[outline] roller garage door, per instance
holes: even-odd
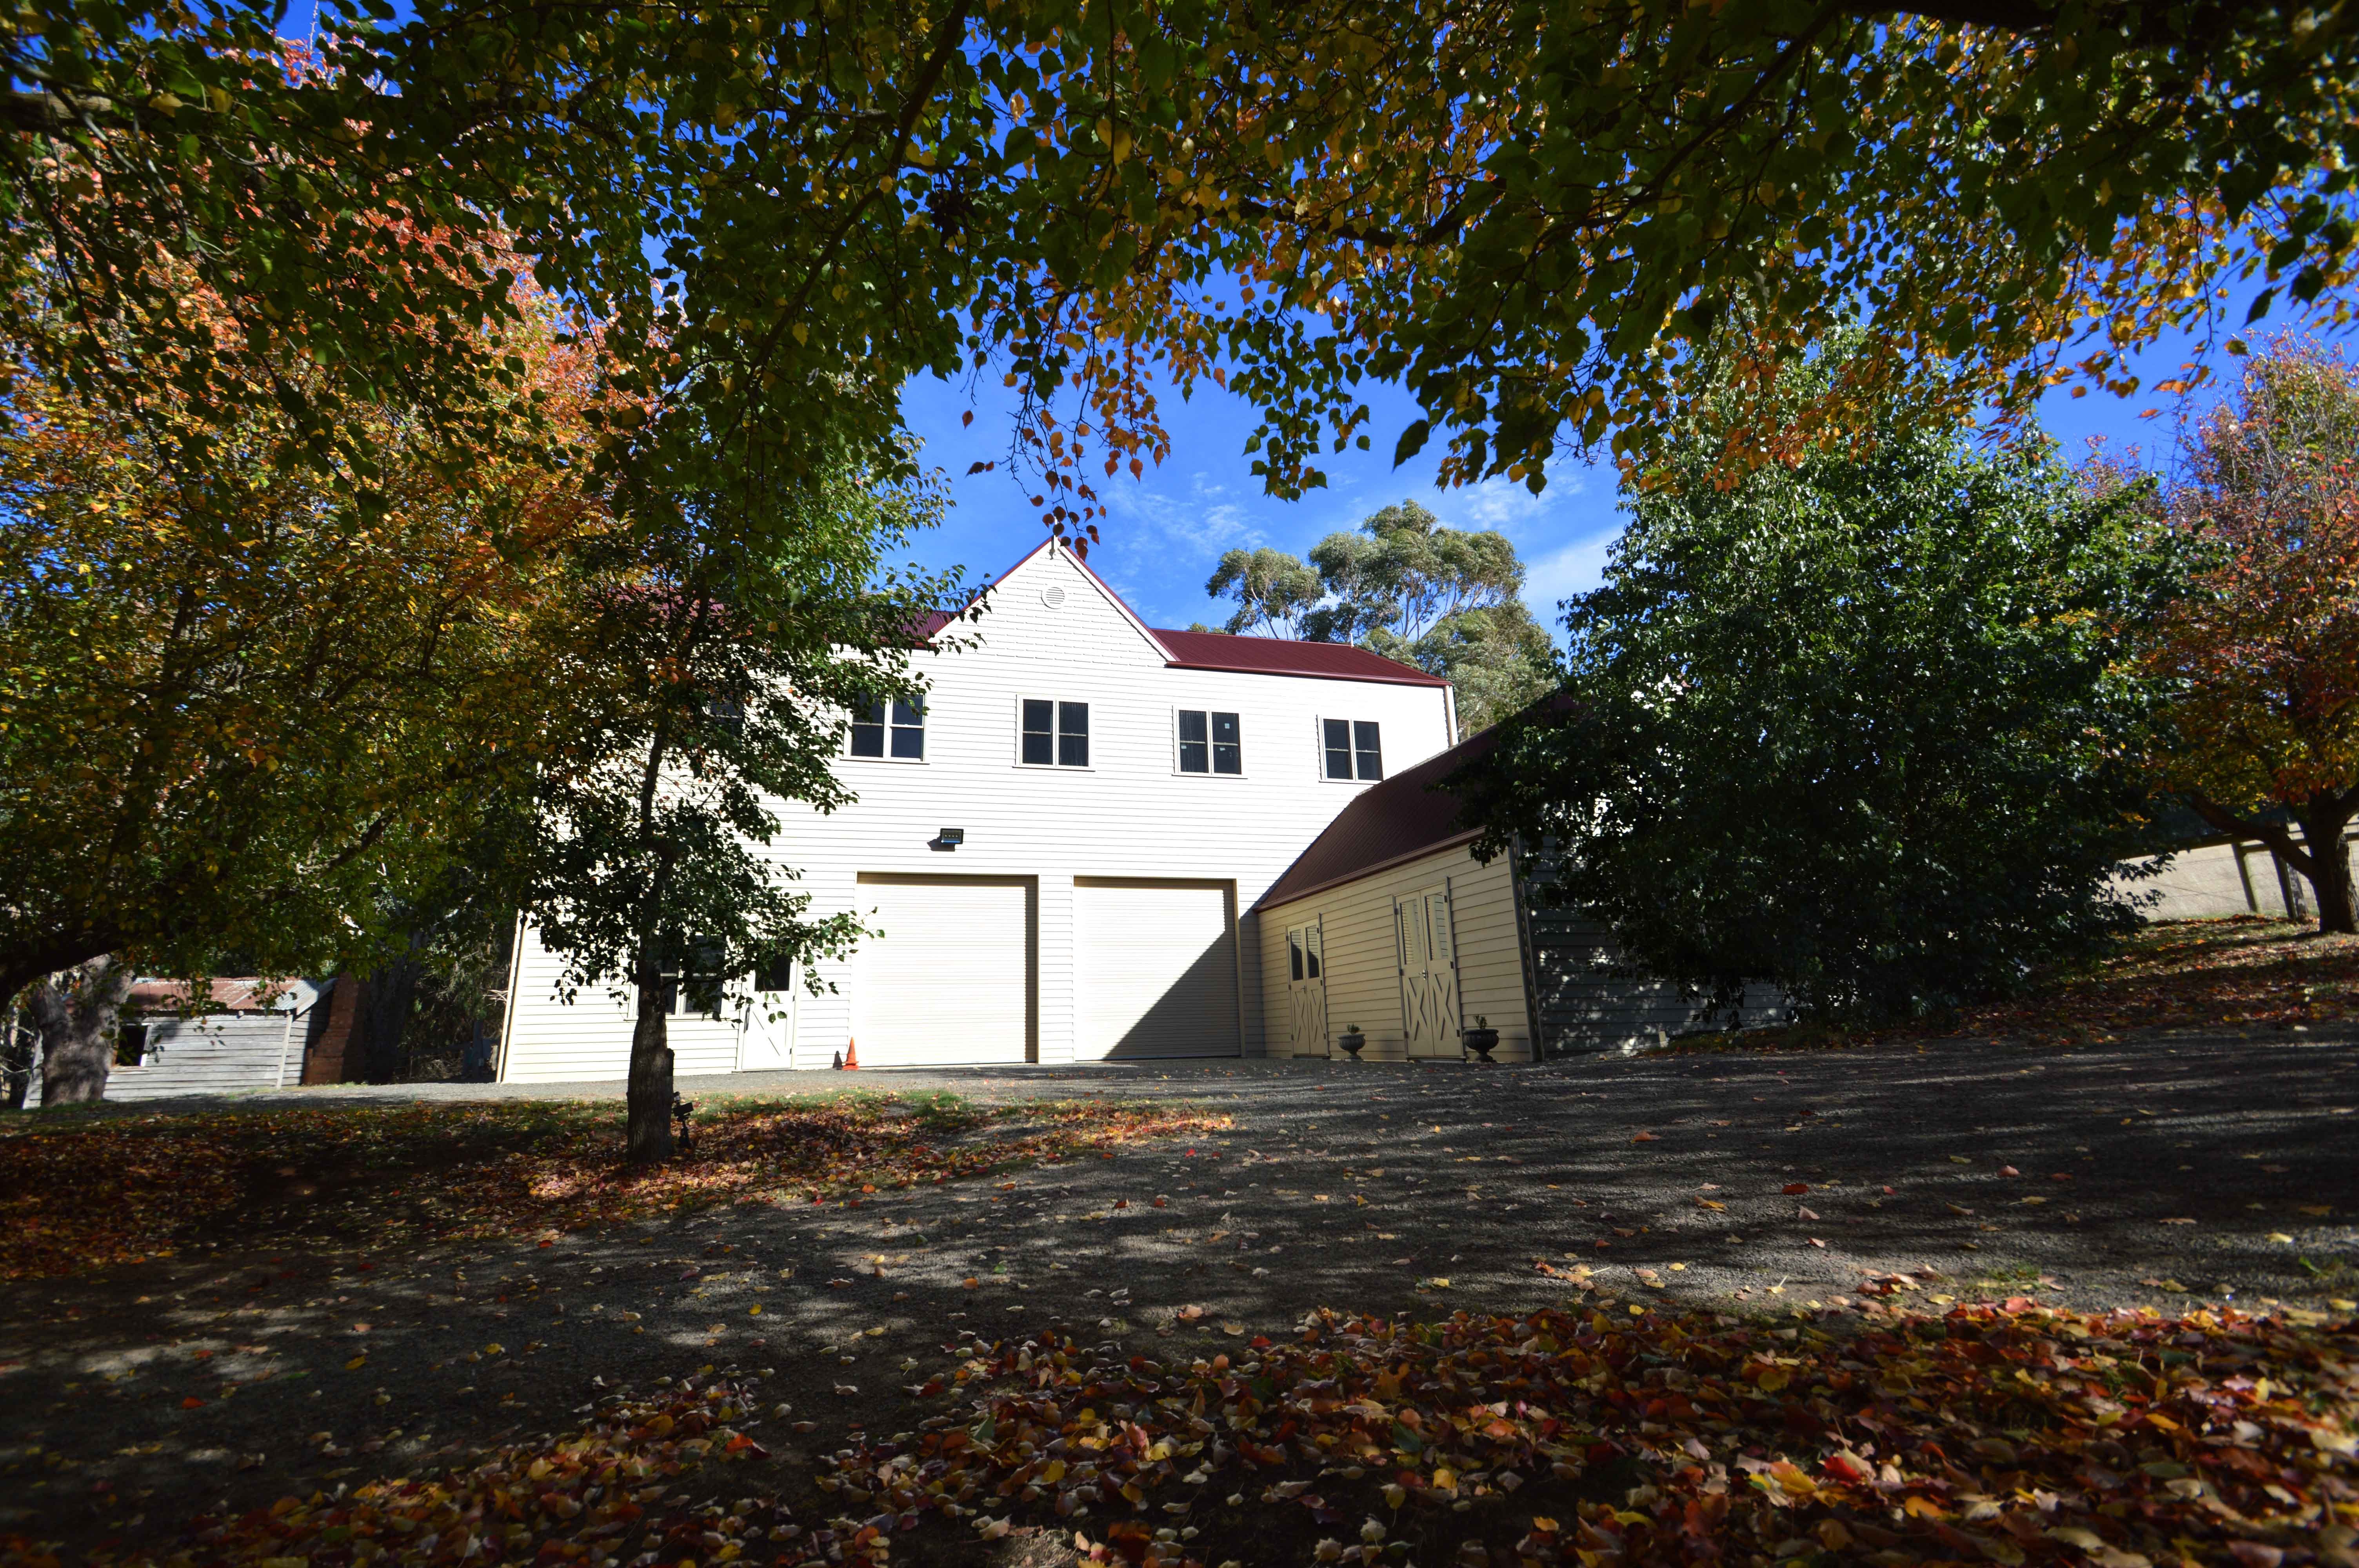
[[[1074,1055],[1080,1059],[1238,1055],[1241,1052],[1233,887],[1226,883],[1145,880],[1077,879],[1075,889],[1075,957],[1079,1022]]]
[[[1033,1045],[1033,894],[1028,880],[903,876],[862,873],[857,905],[866,925],[882,934],[862,941],[853,962],[853,1034],[863,1067],[1024,1063]]]

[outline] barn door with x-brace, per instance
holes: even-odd
[[[1457,980],[1450,893],[1446,882],[1396,900],[1396,923],[1403,1015],[1408,1054],[1412,1057],[1460,1054]]]
[[[1321,925],[1317,921],[1288,929],[1288,986],[1292,1054],[1299,1057],[1330,1055]]]

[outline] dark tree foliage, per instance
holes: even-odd
[[[700,1011],[748,1004],[745,981],[758,967],[843,953],[864,933],[851,913],[813,918],[791,867],[767,849],[780,830],[782,802],[829,812],[853,798],[833,770],[852,707],[866,697],[917,697],[907,655],[947,582],[908,579],[886,568],[886,554],[931,514],[926,493],[877,484],[852,468],[825,486],[769,489],[738,471],[717,468],[714,486],[700,493],[620,497],[623,520],[592,589],[600,608],[578,653],[589,701],[543,773],[524,905],[544,945],[565,957],[569,987],[635,988],[636,1018],[630,1063],[628,1151],[635,1162],[669,1154],[672,1062],[666,1016],[685,977]]]
[[[2135,901],[2112,878],[2116,861],[2136,849],[2148,784],[2124,747],[2147,720],[2153,695],[2126,661],[2125,633],[2153,621],[2180,572],[2131,497],[2094,498],[2050,460],[1977,454],[1964,430],[1926,431],[1888,417],[1864,460],[1817,456],[1716,489],[1701,466],[1663,471],[1638,494],[1603,587],[1571,603],[1568,702],[1519,716],[1497,750],[1462,780],[1488,855],[1520,838],[1559,867],[1551,896],[1603,922],[1631,963],[1729,997],[1745,981],[1774,981],[1805,1014],[1875,1020],[1924,1016],[2019,984],[2034,966],[2086,953],[2136,924]]]

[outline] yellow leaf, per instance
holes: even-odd
[[[350,1370],[356,1370],[365,1365],[366,1356],[356,1356],[346,1361],[345,1369]]]

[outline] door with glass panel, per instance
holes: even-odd
[[[1316,922],[1288,928],[1288,994],[1291,1053],[1296,1057],[1330,1054],[1321,925]]]
[[[1456,968],[1450,893],[1446,883],[1396,899],[1396,929],[1404,1025],[1410,1057],[1461,1055]]]

